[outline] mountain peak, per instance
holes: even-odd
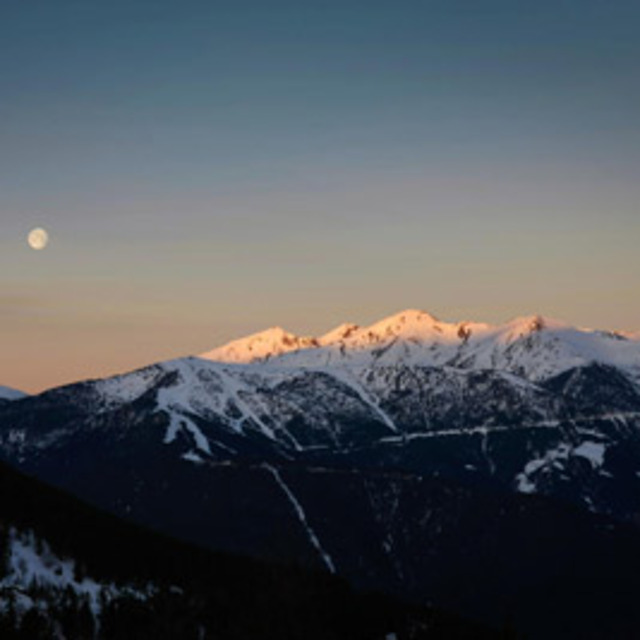
[[[517,317],[505,324],[505,329],[507,334],[510,339],[514,339],[520,337],[548,330],[552,330],[571,329],[570,324],[538,314],[532,315]]]
[[[318,342],[321,346],[333,344],[342,340],[348,339],[352,335],[360,329],[360,326],[352,323],[344,323],[318,338]]]
[[[274,326],[268,329],[231,342],[200,356],[205,359],[234,363],[246,363],[254,361],[264,360],[284,354],[288,352],[318,346],[318,342],[313,338],[301,337],[291,333],[278,326]]]
[[[0,400],[17,400],[23,398],[27,396],[27,394],[21,391],[8,387],[0,386]]]
[[[415,324],[423,324],[427,323],[432,324],[438,323],[441,321],[431,314],[423,310],[410,308],[390,316],[379,322],[397,322],[397,323],[410,325]]]
[[[415,309],[408,309],[383,319],[371,326],[368,330],[376,334],[397,335],[413,335],[426,333],[431,333],[434,328],[442,324],[439,320],[427,312]]]

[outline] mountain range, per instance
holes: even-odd
[[[17,397],[0,405],[0,450],[5,461],[114,514],[207,548],[322,569],[345,577],[358,587],[380,589],[417,602],[431,602],[494,625],[509,620],[531,638],[631,637],[640,622],[630,597],[640,586],[640,547],[637,530],[640,514],[640,343],[633,334],[580,329],[536,315],[497,326],[474,322],[444,323],[425,312],[408,310],[364,328],[347,323],[319,338],[299,337],[276,327],[193,357],[164,362],[120,376],[61,387],[30,397]]]

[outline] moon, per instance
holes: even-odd
[[[30,247],[34,250],[43,250],[47,245],[49,241],[49,234],[45,229],[41,228],[34,228],[28,235],[28,243]]]

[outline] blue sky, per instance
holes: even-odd
[[[0,382],[30,388],[121,370],[161,358],[205,350],[226,339],[278,323],[301,333],[321,332],[342,321],[366,322],[405,307],[422,307],[446,319],[505,320],[508,316],[540,312],[594,327],[640,328],[639,277],[640,203],[640,4],[630,1],[448,2],[262,2],[6,1],[0,18],[0,339],[5,358]],[[26,249],[24,236],[36,224],[50,229],[51,247],[37,254]]]

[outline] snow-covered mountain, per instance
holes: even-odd
[[[0,401],[10,401],[20,399],[25,397],[28,395],[21,391],[8,387],[4,386],[0,386]]]
[[[0,449],[7,461],[116,513],[212,548],[308,564],[346,575],[357,583],[425,596],[438,561],[424,550],[438,547],[461,526],[480,527],[486,508],[518,520],[522,495],[559,503],[587,515],[634,523],[640,510],[640,341],[617,333],[579,329],[540,317],[523,318],[498,326],[477,323],[446,324],[421,311],[405,311],[366,328],[346,324],[318,338],[301,338],[273,328],[198,356],[170,361],[117,377],[63,387],[0,408]],[[442,490],[440,480],[454,484]]]
[[[534,381],[543,379],[572,368],[594,362],[623,368],[640,380],[640,340],[637,335],[574,328],[565,323],[538,316],[523,317],[498,326],[474,322],[449,323],[440,321],[424,311],[408,310],[382,320],[368,327],[346,324],[318,338],[296,336],[277,327],[233,342],[201,355],[203,359],[231,363],[260,363],[284,367],[301,367],[403,365],[450,367],[462,369],[491,369],[510,372]]]
[[[25,428],[20,421],[5,419],[0,438],[6,452],[28,464],[87,437],[87,426],[109,421],[108,437],[121,432],[121,424],[154,422],[152,438],[179,453],[181,460],[194,464],[240,459],[250,454],[268,461],[314,456],[367,457],[384,468],[391,458],[406,457],[417,472],[445,472],[460,476],[477,476],[517,492],[568,493],[591,510],[632,518],[637,500],[628,498],[626,474],[614,502],[608,500],[617,476],[608,468],[617,447],[625,446],[640,421],[640,341],[616,333],[579,329],[537,316],[518,319],[499,326],[469,322],[446,324],[424,312],[408,310],[364,328],[347,323],[319,338],[298,337],[277,328],[241,339],[200,356],[166,362],[120,376],[52,390],[14,409],[6,406],[5,415],[25,415],[34,407],[38,418]],[[61,406],[73,405],[72,419],[51,421]],[[585,485],[580,460],[587,462],[594,480]]]
[[[206,353],[202,357],[207,359],[232,363],[243,363],[264,360],[279,356],[291,351],[295,351],[320,345],[315,339],[296,336],[279,327],[269,329],[232,342]]]

